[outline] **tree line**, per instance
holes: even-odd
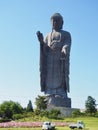
[[[0,105],[0,120],[3,121],[14,120],[22,118],[27,117],[33,114],[33,115],[37,115],[42,117],[44,116],[50,118],[54,118],[56,119],[60,117],[59,115],[61,114],[59,110],[55,110],[47,111],[47,101],[45,96],[42,96],[38,95],[38,97],[37,97],[35,102],[36,106],[36,107],[34,110],[32,103],[30,99],[29,101],[26,108],[23,108],[20,104],[20,103],[12,101],[5,101],[1,104]],[[96,101],[93,97],[89,96],[88,96],[86,101],[85,102],[85,112],[83,113],[81,113],[79,109],[74,111],[73,111],[72,115],[73,117],[78,116],[84,115],[87,116],[98,116],[98,113],[96,107]],[[29,113],[31,114],[28,114]]]

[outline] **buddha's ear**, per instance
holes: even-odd
[[[62,19],[62,24],[63,26],[64,22]]]
[[[64,22],[62,19],[62,27],[64,23]]]
[[[61,29],[63,28],[64,21],[62,19],[61,24],[60,30]]]

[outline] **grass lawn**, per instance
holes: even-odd
[[[98,118],[90,117],[81,117],[79,118],[66,118],[63,120],[57,121],[60,122],[76,122],[78,120],[82,120],[85,124],[85,129],[82,130],[98,130]],[[41,130],[41,127],[37,127],[39,128],[0,128],[0,130]],[[66,126],[67,127],[56,127],[56,130],[72,130],[70,128]],[[77,130],[76,128],[75,130]]]
[[[0,128],[0,130],[41,130],[41,128]],[[70,128],[66,127],[56,127],[56,130],[72,130]],[[98,130],[98,127],[90,127],[88,128],[81,129],[83,130]],[[76,130],[80,130],[80,129],[74,129]]]
[[[41,130],[41,128],[0,128],[0,130]],[[70,128],[66,127],[57,127],[56,130],[72,130]],[[84,130],[98,130],[98,128],[84,128],[86,129],[81,129]],[[74,129],[77,130],[81,130],[79,129]]]

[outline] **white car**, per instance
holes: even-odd
[[[46,121],[48,122],[44,122],[42,126],[42,130],[54,130],[55,129],[55,125],[50,122]]]
[[[84,121],[77,121],[77,123],[75,124],[71,124],[70,123],[69,128],[73,129],[78,128],[79,129],[83,129],[85,126],[83,122]]]

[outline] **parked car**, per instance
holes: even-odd
[[[50,122],[46,121],[47,122],[44,122],[42,126],[42,130],[54,130],[55,128],[55,124],[54,124]]]
[[[71,124],[70,123],[69,128],[74,129],[74,128],[83,129],[85,126],[83,122],[84,121],[77,121],[76,125],[75,123],[73,124]]]

